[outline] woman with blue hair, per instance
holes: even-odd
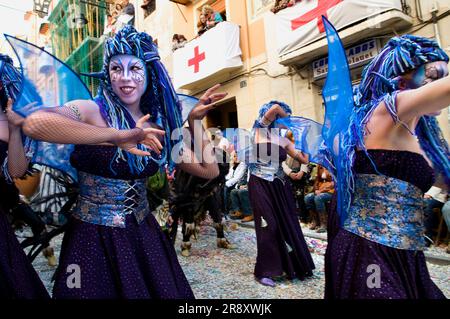
[[[392,38],[364,70],[355,108],[350,120],[350,127],[343,136],[345,158],[348,158],[348,165],[341,173],[348,177],[348,194],[351,198],[346,217],[341,220],[341,226],[330,213],[326,262],[326,290],[325,297],[338,299],[357,298],[363,299],[444,298],[443,294],[430,278],[423,252],[425,247],[424,208],[423,194],[433,185],[435,180],[448,188],[450,179],[449,148],[437,124],[435,116],[450,104],[450,79],[448,75],[448,55],[431,39],[409,35]]]
[[[53,298],[93,298],[97,299],[114,298],[148,298],[165,299],[194,297],[189,284],[178,262],[174,248],[163,233],[149,209],[145,184],[147,178],[168,162],[171,169],[176,165],[187,172],[207,179],[216,177],[219,173],[212,148],[199,121],[227,94],[214,92],[218,89],[218,85],[206,91],[188,117],[190,139],[182,144],[181,136],[173,138],[172,134],[182,127],[181,111],[177,96],[151,37],[147,34],[138,32],[131,26],[125,26],[112,38],[106,39],[102,81],[95,101],[79,100],[68,102],[62,107],[38,111],[27,117],[23,126],[25,133],[37,139],[55,143],[75,144],[75,149],[71,156],[71,164],[77,169],[80,195],[63,240],[53,293]],[[202,151],[203,160],[191,150],[191,143]]]
[[[20,203],[18,190],[3,173],[8,171],[0,172],[0,246],[0,298],[13,299],[48,299],[49,295],[20,245],[6,215],[7,210],[18,214],[31,213],[26,215],[34,220],[38,219],[31,211],[27,210],[28,207]],[[23,174],[28,166],[22,141],[21,124],[23,120],[11,110],[13,102],[20,92],[20,85],[22,78],[20,72],[14,67],[13,62],[8,56],[0,54],[0,104],[1,108],[0,117],[0,168],[8,156],[13,156]],[[41,220],[38,230],[42,231],[45,227]]]
[[[290,184],[285,178],[281,164],[287,158],[287,154],[302,163],[308,163],[308,157],[294,148],[294,144],[285,137],[281,137],[278,129],[274,129],[274,123],[277,119],[289,116],[292,112],[289,106],[284,103],[276,101],[271,101],[261,107],[258,118],[254,125],[254,141],[253,152],[249,167],[251,175],[248,185],[249,195],[254,217],[257,242],[257,255],[254,273],[256,280],[263,285],[272,287],[276,285],[274,279],[284,275],[289,279],[298,278],[302,280],[313,275],[312,271],[315,267],[300,227],[297,216],[294,196]]]

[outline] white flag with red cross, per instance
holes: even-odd
[[[276,15],[277,42],[279,55],[283,55],[300,48],[325,36],[324,26],[322,20],[322,15],[326,17],[338,30],[349,25],[375,15],[394,9],[401,10],[401,0],[301,0],[293,6],[280,11]]]
[[[176,89],[181,88],[188,88],[195,83],[216,75],[221,72],[228,72],[233,69],[241,67],[243,65],[241,57],[242,52],[240,48],[240,30],[238,25],[228,22],[222,22],[199,37],[189,42],[182,48],[175,50],[173,57],[173,82]]]

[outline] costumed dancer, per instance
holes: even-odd
[[[183,220],[182,228],[183,240],[181,244],[181,255],[184,257],[189,257],[192,246],[191,237],[196,235],[198,226],[203,219],[206,218],[206,210],[213,221],[213,226],[216,231],[216,242],[218,248],[229,249],[234,249],[235,247],[225,236],[224,228],[222,202],[223,186],[228,166],[226,159],[226,152],[220,148],[215,147],[214,150],[219,167],[219,174],[216,178],[207,180],[207,179],[196,177],[184,170],[177,170],[172,186],[169,202],[171,206],[171,218],[173,222],[171,232],[172,241],[175,242],[179,218]]]
[[[308,163],[308,157],[294,148],[294,144],[284,137],[278,135],[273,123],[276,119],[289,116],[292,112],[288,105],[281,102],[273,101],[262,106],[259,112],[259,116],[254,125],[255,132],[254,137],[253,155],[257,160],[249,165],[251,175],[248,185],[250,200],[254,215],[257,244],[257,256],[254,274],[256,278],[262,285],[275,286],[275,278],[285,274],[290,279],[297,278],[302,279],[313,275],[312,271],[315,267],[303,235],[297,218],[295,201],[290,183],[286,181],[281,164],[287,158],[287,154],[303,163]]]
[[[32,224],[34,233],[39,233],[46,227],[29,208],[21,203],[17,189],[0,171],[0,192],[1,196],[0,203],[0,297],[8,299],[48,299],[49,295],[40,279],[20,245],[6,215],[7,210],[24,215],[20,218],[38,221]],[[0,102],[1,106],[0,121],[0,167],[8,155],[11,161],[17,161],[21,171],[26,172],[28,165],[23,145],[21,129],[21,118],[11,110],[13,101],[18,96],[22,77],[20,73],[13,65],[12,59],[5,55],[0,54]]]
[[[393,299],[444,298],[443,294],[430,278],[423,251],[425,247],[424,208],[423,194],[434,184],[435,178],[441,179],[442,184],[449,186],[450,176],[449,149],[434,117],[450,104],[450,80],[447,67],[448,57],[435,41],[426,38],[409,35],[392,38],[364,70],[356,104],[350,117],[350,126],[343,132],[340,152],[344,163],[337,172],[342,178],[337,182],[339,200],[346,205],[338,210],[340,221],[335,214],[330,214],[326,258],[326,299]],[[340,72],[336,77],[338,92],[342,92],[344,83]],[[335,31],[330,28],[333,40],[329,44],[336,43]],[[339,64],[346,64],[345,54]],[[332,100],[325,98],[326,103]]]
[[[24,124],[25,133],[36,139],[57,143],[76,144],[70,161],[78,171],[80,195],[63,240],[53,293],[53,298],[194,298],[193,293],[179,264],[173,247],[150,212],[145,189],[146,177],[153,175],[168,160],[171,166],[178,162],[178,167],[203,178],[215,178],[219,173],[212,149],[201,125],[194,126],[194,122],[201,120],[217,101],[227,94],[213,92],[220,86],[209,89],[189,115],[189,130],[193,137],[188,146],[175,139],[171,139],[171,133],[182,126],[181,113],[177,96],[151,37],[145,33],[139,33],[131,26],[125,26],[112,38],[106,39],[102,81],[95,101],[85,100],[70,101],[61,107],[37,111],[28,116]],[[191,149],[191,142],[203,151],[203,161],[199,160]],[[78,281],[69,275],[78,270],[79,274]],[[157,128],[167,130],[165,137],[162,141],[163,131]],[[72,287],[68,287],[67,280],[73,280]],[[171,157],[171,153],[179,154],[178,158]],[[176,149],[180,145],[184,145],[183,149]]]

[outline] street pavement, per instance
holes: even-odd
[[[254,280],[253,273],[254,264],[256,257],[256,239],[254,229],[247,227],[243,227],[232,221],[226,221],[227,229],[226,236],[237,248],[228,250],[217,248],[215,231],[209,219],[203,223],[197,240],[192,241],[191,255],[183,258],[180,253],[181,236],[179,232],[175,248],[177,252],[180,263],[193,290],[196,297],[201,299],[210,298],[228,298],[232,299],[236,298],[263,299],[269,298],[278,299],[322,299],[324,294],[324,255],[326,247],[326,241],[310,237],[306,237],[307,242],[316,266],[313,277],[302,281],[298,280],[288,281],[279,280],[275,288],[262,286]],[[450,266],[434,264],[429,262],[428,265],[431,277],[448,298],[450,298]],[[46,260],[41,254],[33,263],[50,293],[52,288],[51,278],[56,267],[49,267]],[[61,242],[61,236],[52,241],[58,258]]]

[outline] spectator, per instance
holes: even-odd
[[[282,10],[287,7],[290,0],[275,0],[274,6],[271,9],[272,12],[275,13],[280,12],[278,11]]]
[[[450,232],[450,200],[446,202],[442,208],[441,212],[446,223],[449,234]],[[447,253],[450,254],[450,243],[449,243],[446,250]]]
[[[115,32],[114,20],[111,14],[108,14],[107,17],[107,19],[104,30],[103,35],[108,36],[113,36]]]
[[[428,244],[432,243],[433,232],[433,228],[437,225],[438,221],[437,215],[434,211],[439,210],[443,207],[447,200],[447,192],[438,187],[434,186],[427,191],[424,196],[426,205],[425,210],[425,234],[429,240]]]
[[[239,184],[246,184],[247,174],[247,166],[244,162],[240,162],[235,151],[232,155],[232,160],[230,164],[230,168],[228,173],[225,177],[226,182],[225,183],[225,189],[224,196],[225,206],[227,209],[228,198],[230,193],[238,188]],[[232,218],[244,218],[243,214],[236,205],[232,206],[229,213]],[[241,181],[244,177],[245,182]]]
[[[213,143],[214,147],[216,147],[221,149],[228,153],[232,153],[230,151],[232,146],[230,142],[229,142],[227,138],[223,137],[223,134],[221,130],[220,129],[216,129],[211,135],[211,139]]]
[[[179,48],[180,48],[184,47],[187,42],[187,40],[184,35],[180,34],[178,36]]]
[[[210,29],[216,26],[218,23],[223,22],[223,19],[220,13],[219,12],[215,12],[213,8],[209,5],[204,5],[202,8],[202,14],[205,16],[206,20],[207,29]]]
[[[326,231],[327,222],[326,203],[330,203],[334,189],[334,183],[332,180],[331,174],[324,168],[322,166],[318,166],[318,170],[316,179],[313,188],[314,192],[309,194],[305,196],[305,203],[306,207],[309,211],[312,221],[309,229],[314,230],[316,229],[317,233],[322,233]]]
[[[117,5],[116,3],[114,10],[113,14],[112,14],[114,19],[118,19],[117,18],[121,13],[123,9],[122,5],[118,3]]]
[[[184,47],[187,42],[187,40],[184,35],[178,34],[174,34],[172,40],[172,50],[173,52],[178,49]]]
[[[144,2],[141,6],[141,7],[144,11],[144,18],[145,18],[151,14],[155,9],[155,4],[154,0],[153,2],[149,0],[144,0]]]
[[[306,207],[304,203],[304,192],[306,184],[307,179],[310,171],[308,165],[302,164],[288,155],[287,159],[282,163],[282,167],[284,172],[290,179],[294,193],[295,197],[297,200],[297,207],[299,211],[299,216],[301,221],[305,223],[307,222],[307,211]],[[290,130],[285,136],[293,143],[295,143],[294,136]]]
[[[179,36],[178,34],[174,34],[172,40],[172,51],[174,51],[178,49],[179,47]]]
[[[231,203],[230,212],[233,210],[236,212],[240,212],[243,214],[234,218],[242,218],[241,221],[245,223],[246,222],[250,222],[254,220],[254,218],[251,207],[248,190],[247,181],[249,175],[247,171],[244,177],[245,184],[238,183],[237,188],[233,189],[230,194]]]
[[[205,15],[202,12],[199,17],[199,20],[197,24],[198,36],[200,36],[205,32],[207,31],[207,27]]]
[[[120,14],[117,19],[118,24],[118,29],[120,29],[124,26],[128,24],[134,26],[135,14],[135,10],[134,5],[129,2],[129,0],[123,0],[121,4],[122,8],[123,8]]]

